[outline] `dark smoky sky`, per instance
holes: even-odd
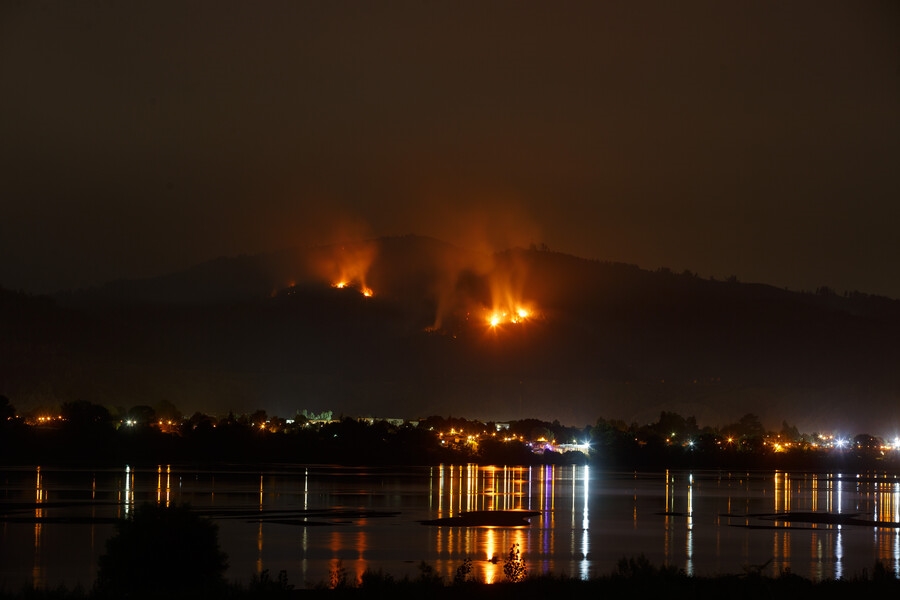
[[[215,257],[318,244],[343,236],[375,236],[413,233],[492,248],[539,243],[580,256],[767,283],[799,290],[827,286],[900,297],[900,6],[897,2],[771,1],[445,2],[239,1],[190,2],[34,1],[6,0],[0,7],[0,286],[36,293],[164,273]]]

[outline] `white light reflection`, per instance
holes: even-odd
[[[840,514],[844,511],[842,511],[842,499],[843,483],[841,479],[841,474],[837,474],[837,483],[835,492],[836,500],[836,512]],[[840,526],[837,527],[840,528]]]
[[[476,499],[478,476],[479,466],[474,464],[469,464],[466,473],[466,510],[471,511],[476,509]]]
[[[307,581],[309,564],[308,566],[309,530],[309,526],[302,527],[301,544],[301,570],[303,581]],[[304,472],[303,501],[303,508],[304,512],[308,510],[309,502],[309,469],[305,467]],[[308,518],[304,516],[304,522]]]
[[[572,467],[571,480],[571,494],[572,498],[571,513],[571,518],[570,529],[572,530],[573,534],[570,540],[570,555],[575,561],[577,556],[576,549],[576,539],[575,532],[577,531],[576,524],[576,509],[577,487],[577,466],[573,465]],[[583,555],[581,559],[583,562]]]
[[[834,579],[843,579],[843,544],[841,526],[837,525],[834,544],[835,544],[834,550],[835,560],[835,568]]]
[[[544,557],[553,556],[555,549],[555,465],[546,465],[543,470],[544,474],[543,486],[544,486],[542,513],[540,520],[542,524],[541,539],[542,537],[542,554]],[[524,553],[526,546],[522,543],[522,550]],[[544,566],[549,567],[545,562]]]
[[[892,501],[891,503],[893,508],[891,519],[894,522],[900,522],[900,483],[895,482],[893,485],[893,490],[891,495]]]
[[[572,504],[571,508],[572,514],[571,523],[571,527],[574,531],[576,527],[576,508],[577,486],[577,466],[572,466]]]
[[[892,519],[895,523],[900,522],[900,482],[895,482],[893,485],[892,501],[893,505],[893,514]],[[900,546],[894,553],[895,561],[900,561]],[[900,529],[896,529],[895,545],[900,543],[896,540],[900,540]],[[899,572],[895,568],[895,573]],[[898,564],[898,568],[900,568],[900,564]]]
[[[672,487],[675,478],[670,476],[669,470],[665,470],[665,502],[663,524],[663,549],[664,563],[669,565],[670,555],[670,544],[671,517],[674,507],[674,491]],[[635,512],[634,516],[635,522],[637,517]]]
[[[811,545],[812,557],[815,559],[814,564],[814,571],[816,580],[821,580],[825,577],[823,557],[823,545],[818,534],[814,529],[811,534]]]
[[[688,576],[694,576],[693,553],[692,506],[693,498],[693,474],[691,473],[688,477],[687,502],[687,511],[686,552],[686,560],[685,571]]]
[[[583,468],[583,500],[582,523],[581,550],[580,577],[585,580],[590,578],[590,574],[589,551],[590,547],[589,542],[589,521],[590,467],[586,465]]]
[[[900,576],[900,529],[895,529],[893,536],[893,548],[891,565],[892,563],[892,572],[895,578]]]
[[[133,480],[133,474],[129,465],[126,465],[125,470],[124,497],[123,505],[124,511],[124,515],[127,519],[133,506],[134,501]]]

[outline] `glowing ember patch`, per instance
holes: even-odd
[[[492,327],[496,327],[500,324],[501,320],[501,319],[500,315],[496,314],[497,313],[490,315],[488,321],[490,326]]]
[[[362,289],[362,292],[363,296],[367,297],[371,297],[375,294],[374,293],[371,289],[366,287]]]
[[[524,319],[528,318],[529,314],[529,311],[523,308],[519,308],[516,312],[518,316],[519,319]]]
[[[332,286],[338,289],[344,289],[347,285],[346,281],[341,281],[334,284]]]

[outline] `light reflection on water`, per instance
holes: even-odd
[[[488,582],[503,580],[503,562],[517,543],[530,573],[549,572],[584,578],[611,572],[620,558],[645,555],[653,565],[669,565],[695,575],[752,572],[777,575],[786,570],[816,580],[853,576],[881,561],[897,576],[900,571],[900,479],[889,474],[755,473],[704,472],[616,473],[579,466],[511,466],[445,465],[425,468],[375,469],[304,466],[235,470],[197,471],[168,464],[148,469],[126,466],[119,470],[5,469],[0,480],[0,585],[15,588],[28,579],[38,586],[91,584],[96,573],[96,561],[113,530],[111,519],[129,516],[137,505],[147,502],[167,505],[187,503],[219,524],[222,549],[229,554],[229,579],[243,582],[267,569],[273,574],[285,569],[291,582],[299,586],[328,581],[331,573],[343,569],[353,582],[368,569],[415,578],[423,561],[448,581],[467,557],[472,560],[473,576]],[[528,527],[426,526],[419,522],[478,510],[529,510],[541,513]],[[779,520],[778,515],[789,512],[854,515],[874,522],[872,526]]]

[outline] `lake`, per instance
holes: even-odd
[[[328,581],[331,573],[343,568],[349,579],[358,578],[366,568],[401,577],[416,577],[423,560],[449,581],[466,557],[472,560],[474,575],[489,582],[503,580],[503,560],[513,545],[518,544],[530,574],[548,572],[582,578],[611,573],[620,558],[645,555],[653,565],[671,565],[695,575],[738,574],[755,570],[774,576],[786,570],[813,580],[850,577],[882,560],[895,575],[900,575],[900,478],[893,474],[677,471],[621,474],[583,466],[510,466],[446,465],[431,467],[371,468],[289,465],[207,469],[161,464],[153,468],[85,469],[42,467],[0,467],[0,589],[17,590],[28,580],[40,587],[91,585],[114,523],[143,503],[188,504],[218,524],[221,548],[229,555],[228,580],[247,583],[253,575],[268,569],[273,577],[282,569],[297,588]],[[527,527],[475,527],[423,525],[424,521],[476,510],[539,510]]]

